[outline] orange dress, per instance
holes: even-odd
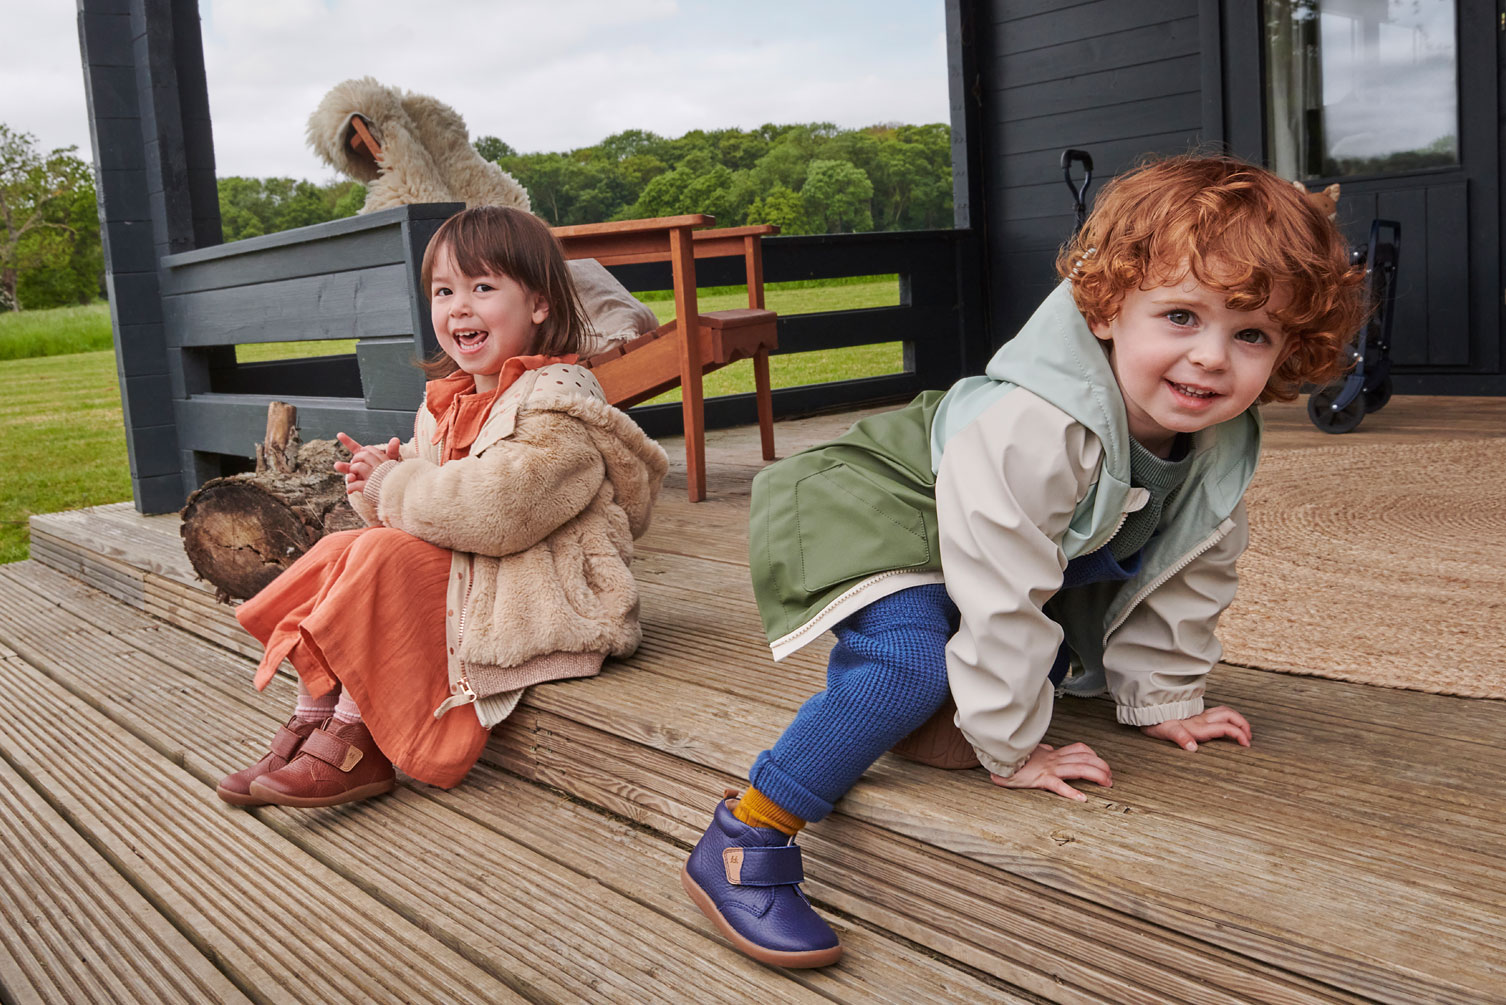
[[[237,620],[266,647],[253,682],[263,690],[286,658],[311,694],[317,697],[340,685],[355,702],[378,747],[399,768],[415,779],[447,788],[458,784],[479,757],[489,733],[468,708],[435,718],[432,711],[449,697],[444,608],[452,552],[392,528],[372,527],[326,535],[275,580],[236,610]],[[445,438],[444,463],[464,457],[498,396],[525,370],[574,358],[518,357],[505,364],[496,392],[475,394],[474,380],[463,372],[428,383],[425,405],[440,419],[437,437]]]

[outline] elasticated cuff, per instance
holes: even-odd
[[[1012,776],[1029,758],[1029,754],[1013,762],[1003,762],[985,753],[975,746],[974,753],[982,766],[992,774],[1005,778]]]
[[[1176,719],[1184,719],[1200,714],[1204,711],[1203,697],[1199,696],[1195,698],[1147,707],[1116,706],[1116,718],[1119,723],[1134,726],[1149,726]]]
[[[491,729],[507,718],[515,708],[524,692],[524,687],[477,699],[474,706],[478,720],[484,729]]]
[[[380,484],[390,472],[400,461],[389,460],[384,462],[373,470],[363,489],[363,495],[375,512],[380,505]]]
[[[766,750],[759,755],[749,774],[750,783],[773,802],[786,811],[808,822],[821,820],[832,811],[834,805],[813,793],[793,777],[785,772],[774,762],[770,751]]]
[[[959,726],[964,738],[973,748],[974,753],[981,765],[992,774],[1001,777],[1008,777],[1014,774],[1028,760],[1030,755],[1029,751],[1011,761],[1004,761],[988,753],[980,747],[968,733]],[[1031,750],[1035,749],[1032,743]]]

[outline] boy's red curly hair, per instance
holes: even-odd
[[[1262,309],[1276,290],[1288,291],[1291,301],[1272,315],[1288,334],[1288,355],[1271,376],[1258,402],[1294,399],[1304,381],[1324,385],[1343,370],[1345,344],[1354,336],[1365,316],[1361,270],[1350,266],[1348,246],[1334,223],[1314,208],[1297,187],[1265,170],[1230,157],[1185,155],[1147,162],[1106,185],[1079,233],[1063,248],[1057,259],[1058,274],[1071,280],[1075,303],[1091,325],[1113,321],[1128,290],[1178,284],[1190,273],[1203,286],[1223,293],[1231,310]]]

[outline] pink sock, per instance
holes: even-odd
[[[362,716],[353,699],[346,693],[342,691],[333,712],[334,719],[347,723],[361,722]]]
[[[336,708],[340,695],[340,689],[336,688],[317,698],[313,697],[300,679],[298,686],[298,697],[294,715],[302,722],[322,722],[328,718]]]

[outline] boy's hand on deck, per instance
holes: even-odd
[[[1227,737],[1246,747],[1250,746],[1252,735],[1251,727],[1247,720],[1235,710],[1226,706],[1217,706],[1198,715],[1184,719],[1169,720],[1156,725],[1139,727],[1146,735],[1169,741],[1190,751],[1196,751],[1198,742]]]
[[[1045,743],[1039,744],[1023,765],[1008,777],[991,774],[991,780],[999,786],[1013,788],[1042,788],[1072,800],[1085,801],[1087,796],[1068,784],[1066,779],[1084,779],[1108,788],[1113,784],[1109,765],[1085,744],[1079,742],[1057,749]]]
[[[337,435],[339,442],[351,451],[352,456],[350,462],[336,461],[333,466],[335,471],[345,475],[347,495],[362,492],[373,471],[388,460],[400,460],[401,441],[394,436],[383,446],[363,446],[341,431]]]

